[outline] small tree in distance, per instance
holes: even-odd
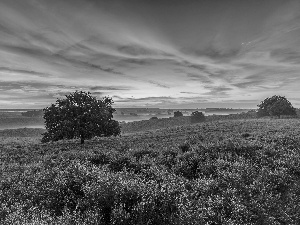
[[[175,111],[174,113],[174,117],[178,117],[183,116],[182,112],[178,111]]]
[[[42,142],[57,141],[63,139],[67,139],[80,138],[83,145],[84,140],[97,136],[115,136],[120,134],[120,127],[118,121],[112,120],[115,109],[110,106],[114,103],[111,98],[105,97],[101,100],[98,100],[88,92],[81,91],[77,91],[66,96],[66,99],[57,99],[56,103],[44,109],[44,116],[47,132],[43,134]]]
[[[279,117],[282,115],[292,115],[292,116],[296,115],[296,111],[294,107],[292,105],[285,97],[274,95],[274,96],[267,98],[258,105],[259,109],[258,107],[257,115],[258,117],[269,116],[275,116]]]
[[[200,122],[205,121],[205,116],[202,112],[194,111],[196,112],[192,112],[191,118],[191,122],[193,123],[197,123]]]

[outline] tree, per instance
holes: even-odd
[[[194,111],[196,112],[192,112],[191,118],[191,122],[193,123],[197,123],[200,122],[205,121],[205,117],[203,113],[202,112]]]
[[[57,99],[56,103],[44,109],[44,116],[47,132],[43,134],[42,142],[55,141],[63,139],[67,139],[80,138],[83,145],[84,140],[97,136],[116,136],[120,134],[120,127],[118,121],[112,120],[115,109],[111,106],[113,102],[112,98],[105,97],[101,100],[97,100],[95,97],[91,96],[91,93],[82,91],[77,91],[66,96],[66,99]]]
[[[280,117],[280,115],[296,115],[296,111],[294,107],[292,105],[285,97],[274,95],[274,96],[267,98],[258,105],[259,109],[258,107],[257,115],[258,117],[269,116],[276,116]]]
[[[183,116],[182,112],[178,111],[175,111],[174,113],[174,117],[178,117]]]

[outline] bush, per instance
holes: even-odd
[[[285,97],[274,95],[274,96],[267,98],[261,102],[258,106],[258,111],[257,113],[258,117],[269,116],[274,116],[279,117],[282,115],[289,115],[296,116],[296,111],[294,107],[292,105]]]
[[[179,117],[183,116],[182,112],[179,111],[175,111],[174,113],[174,117]]]
[[[247,138],[251,136],[249,133],[243,133],[240,135],[244,138]]]
[[[200,160],[197,153],[192,151],[193,152],[186,152],[179,156],[178,156],[176,165],[174,165],[174,167],[175,173],[188,179],[195,179],[199,177],[200,161]]]
[[[184,143],[179,146],[179,148],[183,153],[186,152],[191,151],[191,147],[189,143],[187,142]]]
[[[202,112],[194,111],[196,112],[192,112],[191,118],[191,122],[194,123],[202,122],[205,121],[205,117],[203,113]]]

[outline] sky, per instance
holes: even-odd
[[[254,108],[264,99],[273,95],[283,95],[296,107],[300,107],[300,0],[137,0],[0,0],[0,108],[43,108],[68,94],[77,90],[88,91],[98,98],[109,96],[113,98],[115,107],[201,108],[212,107],[241,108]]]

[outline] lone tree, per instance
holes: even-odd
[[[203,113],[202,112],[194,111],[196,112],[192,112],[191,118],[191,122],[193,123],[197,123],[200,122],[205,121],[205,117]]]
[[[44,109],[44,116],[47,132],[43,134],[42,142],[57,141],[63,139],[67,139],[80,138],[83,145],[84,140],[97,136],[116,136],[120,134],[120,127],[118,121],[112,120],[115,109],[111,106],[113,102],[112,98],[105,97],[101,100],[97,100],[95,97],[91,96],[91,93],[82,91],[77,91],[66,96],[66,99],[57,99],[56,103]]]
[[[274,96],[267,98],[258,105],[259,109],[258,108],[257,115],[258,117],[269,116],[275,116],[280,117],[280,115],[296,115],[296,111],[294,107],[292,105],[285,97],[274,95]]]
[[[182,112],[179,111],[175,111],[174,113],[174,117],[179,117],[183,116]]]

